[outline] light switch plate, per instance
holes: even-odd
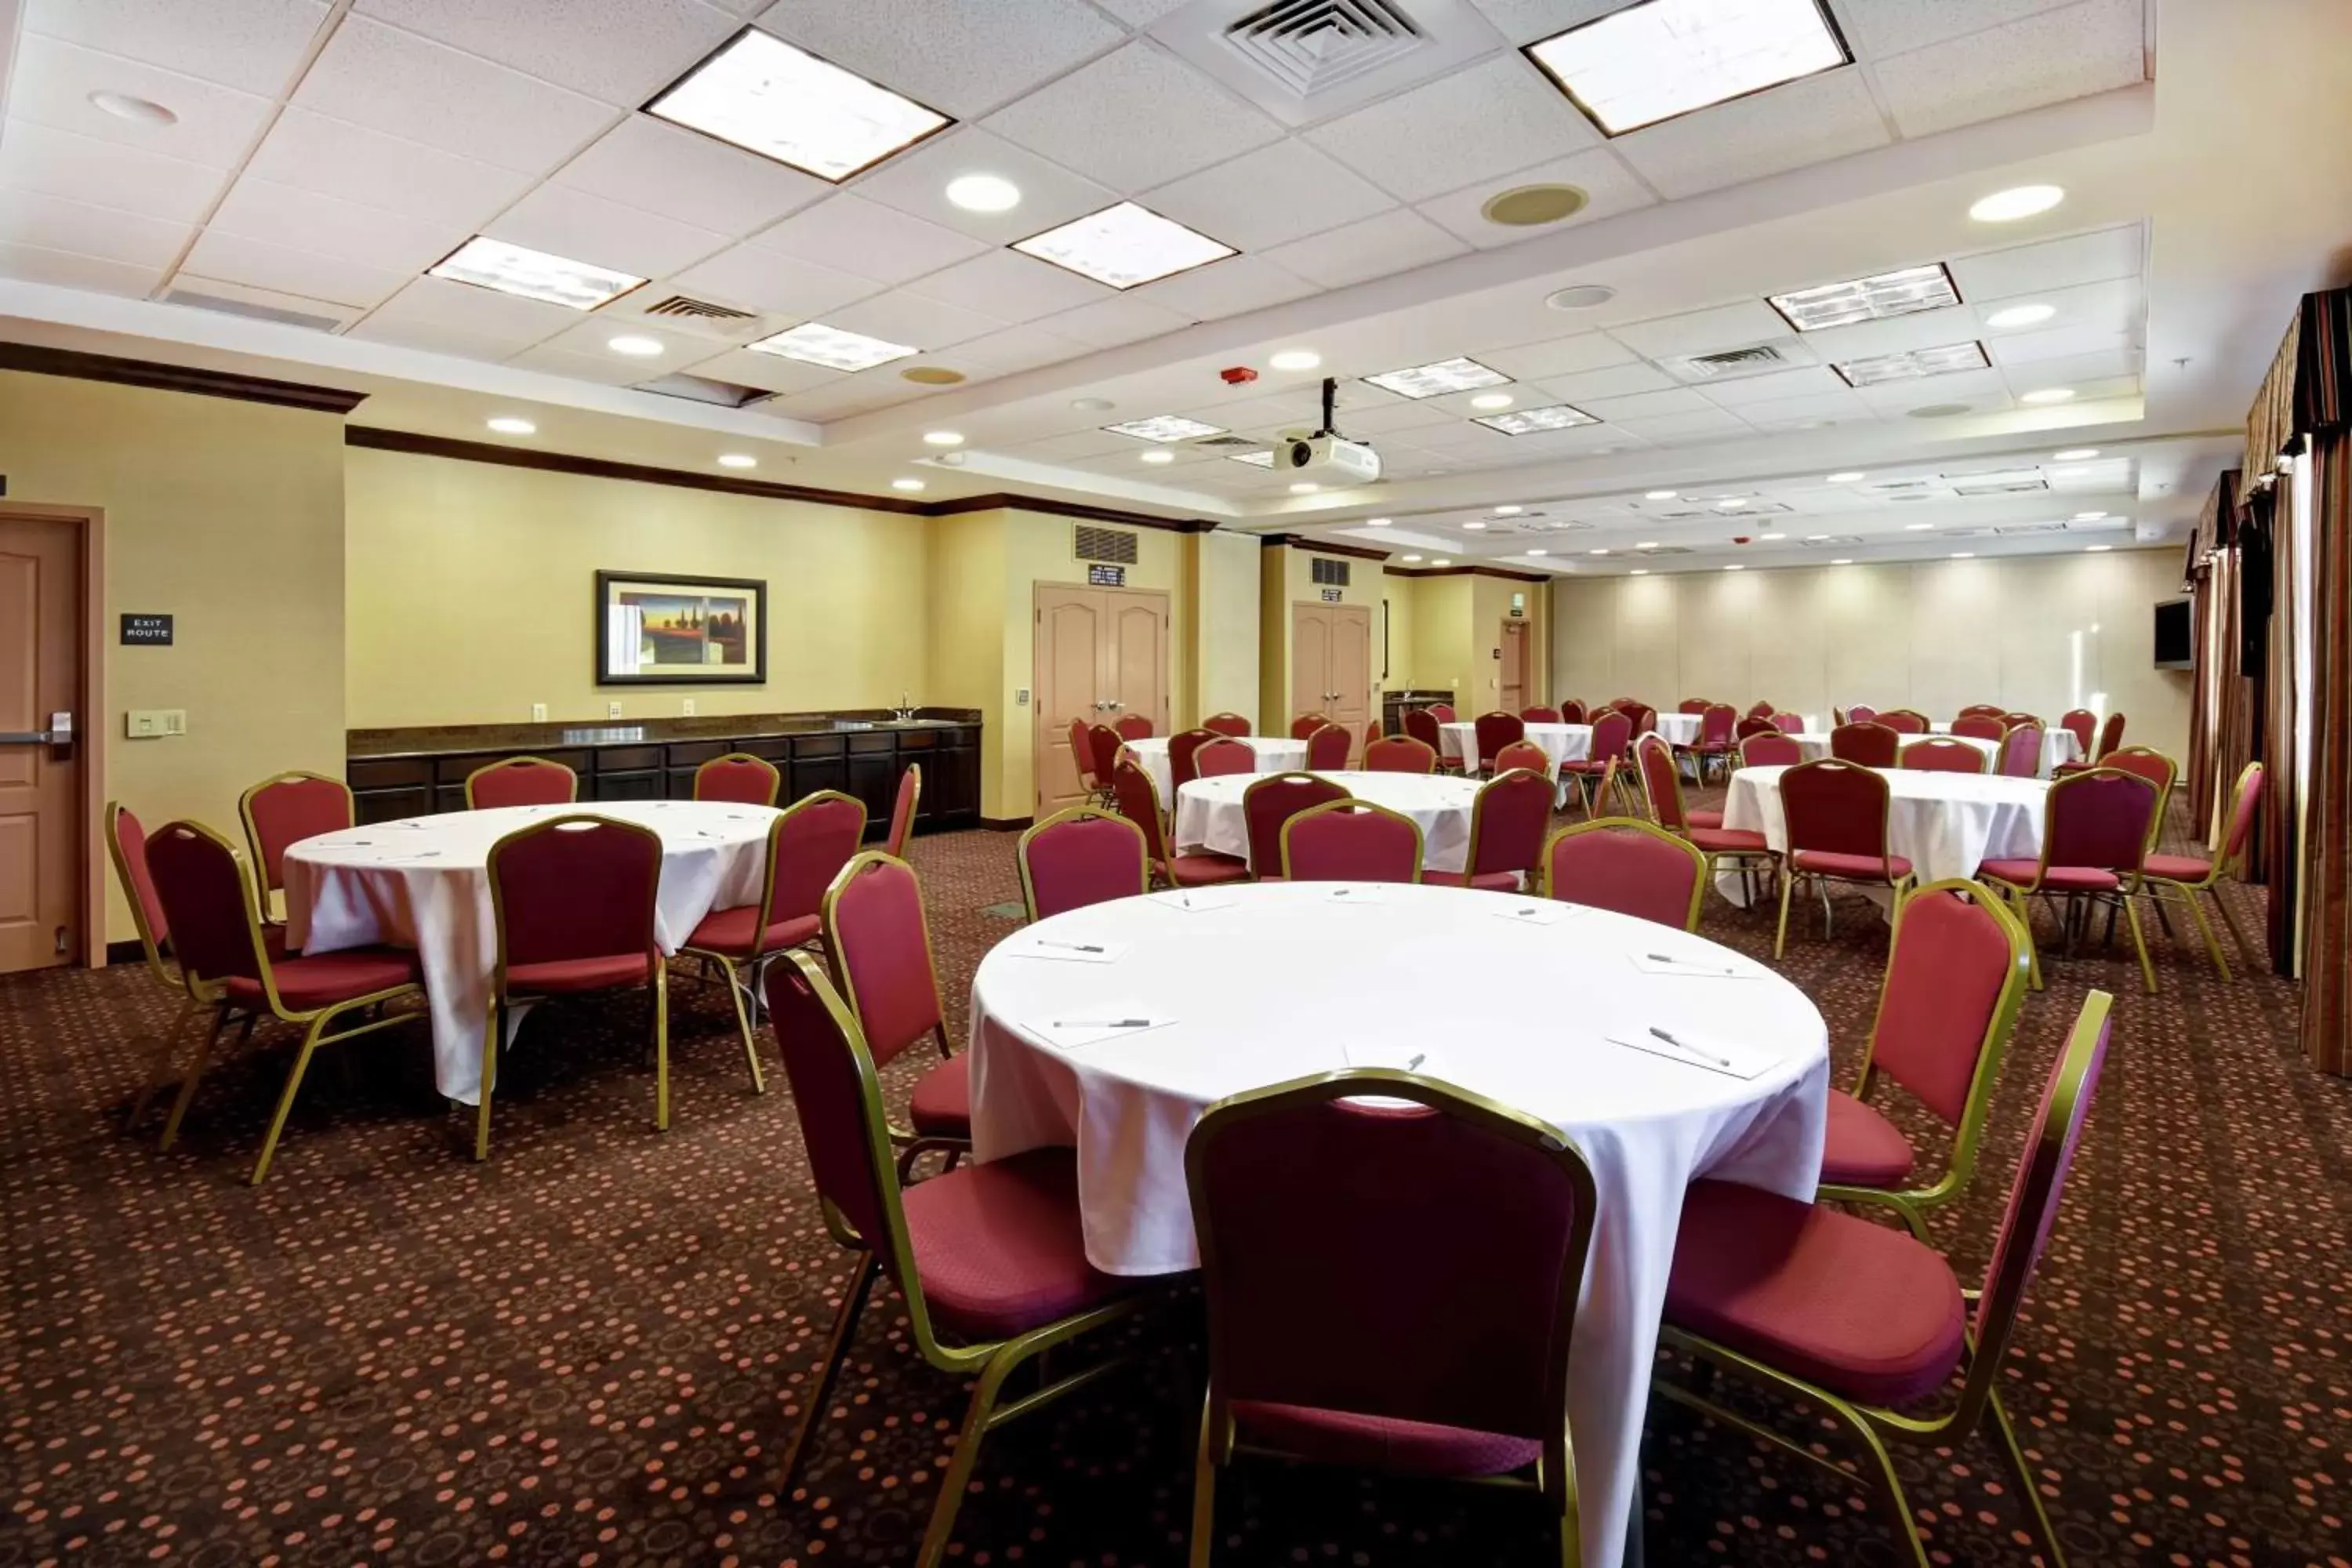
[[[1030,689],[1025,688],[1016,689],[1015,701],[1017,706],[1027,706],[1030,701]]]
[[[694,716],[696,712],[696,700],[690,697],[683,699],[682,705],[682,712],[684,716]]]
[[[530,704],[530,718],[533,722],[546,722],[548,715],[547,705],[541,701]]]
[[[607,706],[607,719],[615,720],[622,718],[622,704],[618,701],[608,701]]]

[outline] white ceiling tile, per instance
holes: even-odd
[[[1129,291],[1129,297],[1170,310],[1195,321],[1218,320],[1279,304],[1317,292],[1317,287],[1260,257],[1243,255],[1229,258]]]
[[[1049,331],[1100,348],[1133,342],[1181,329],[1192,323],[1185,316],[1139,300],[1122,296],[1101,301],[1045,319],[1040,325]]]
[[[1279,140],[1283,132],[1275,121],[1155,44],[1139,39],[1015,102],[989,119],[986,128],[1126,195],[1146,190]],[[1150,127],[1170,128],[1157,134]]]
[[[25,31],[65,39],[249,92],[275,97],[289,87],[314,35],[330,12],[329,0],[31,0],[25,12]]]
[[[1628,0],[1474,0],[1489,22],[1513,45],[1522,45],[1550,37],[1622,8]]]
[[[1423,266],[1465,252],[1465,245],[1413,211],[1399,209],[1268,250],[1265,258],[1286,270],[1331,289]]]
[[[1149,447],[1137,439],[1097,429],[1091,429],[1046,438],[1026,444],[1021,450],[1042,457],[1069,460],[1123,455],[1138,458]]]
[[[1565,98],[1527,59],[1510,53],[1444,77],[1309,131],[1307,139],[1405,201],[1417,202],[1511,170],[1596,146],[1600,136]]]
[[[1650,321],[1610,327],[1611,335],[1645,357],[1660,359],[1725,351],[1791,335],[1787,323],[1761,300],[1752,300]]]
[[[906,291],[967,310],[984,312],[1008,322],[1023,322],[1114,296],[1115,290],[1065,269],[1005,248],[987,252],[923,278],[908,286]]]
[[[1007,324],[1001,319],[901,290],[894,290],[824,314],[825,324],[926,351],[943,348],[998,331]]]
[[[2132,334],[2081,326],[2003,335],[1989,340],[1986,346],[1995,365],[2024,366],[2085,354],[2129,353],[2137,351],[2138,343]]]
[[[1882,96],[1905,136],[1920,136],[2140,82],[2147,73],[2143,0],[2086,0],[2078,5],[1879,60],[1872,68]]]
[[[1725,187],[1888,144],[1893,138],[1860,70],[1845,68],[1805,78],[1622,136],[1612,143],[1612,149],[1668,198],[1675,198]]]
[[[2005,405],[2010,392],[2000,372],[1990,368],[1886,382],[1857,389],[1855,394],[1874,411],[1886,415],[1903,415],[1916,407],[1957,403],[1977,404],[1989,398]]]
[[[271,100],[39,35],[28,34],[20,38],[7,108],[10,118],[216,168],[234,167],[250,150],[272,111]],[[179,117],[173,124],[156,125],[110,115],[89,101],[91,93],[102,90],[121,92],[163,105]]]
[[[1517,438],[1464,419],[1448,427],[1433,427],[1414,433],[1414,443],[1448,462],[1511,460]]]
[[[1711,404],[1741,411],[1747,406],[1790,399],[1831,395],[1845,390],[1845,384],[1826,366],[1814,366],[1706,384],[1696,388]]]
[[[416,274],[439,260],[470,237],[465,226],[424,222],[247,175],[233,185],[209,222],[208,228],[224,234],[335,258],[395,272]]]
[[[782,397],[772,406],[789,416],[825,420],[844,417],[924,396],[926,390],[899,380],[894,367],[882,367],[841,377],[824,386]],[[912,477],[921,477],[919,469]]]
[[[0,187],[0,242],[68,252],[134,267],[161,268],[174,259],[193,231],[191,225],[144,217],[30,191]]]
[[[0,184],[95,204],[160,219],[191,223],[204,215],[226,180],[222,170],[18,121],[9,121],[0,135]]]
[[[1951,0],[1841,0],[1838,9],[1849,37],[1860,51],[1874,59],[1897,54],[2074,4],[2077,0],[1972,0],[1957,5]]]
[[[1691,388],[1676,387],[1664,390],[1614,397],[1589,399],[1578,406],[1597,418],[1611,423],[1667,416],[1715,411],[1708,400]]]
[[[581,315],[566,307],[439,279],[423,278],[415,280],[352,329],[348,335],[473,358],[499,360],[578,323]]]
[[[1395,205],[1392,199],[1359,175],[1303,142],[1290,140],[1184,177],[1146,194],[1140,200],[1148,207],[1241,250],[1255,251],[1370,216]]]
[[[760,16],[761,25],[826,58],[938,110],[964,119],[976,118],[1122,40],[1123,31],[1080,0],[1022,0],[1022,4],[939,4],[937,0],[864,0],[846,5],[835,0],[778,0]]]
[[[1542,378],[1539,384],[1550,395],[1573,404],[1586,398],[1602,398],[1665,390],[1677,384],[1672,378],[1644,362],[1635,362],[1578,374]]]
[[[210,228],[196,242],[186,258],[186,269],[210,277],[345,305],[368,307],[401,289],[412,274],[242,237]]]
[[[1982,335],[1980,318],[1974,309],[1962,305],[1813,331],[1801,334],[1801,341],[1826,363],[1974,341]]]
[[[951,361],[969,361],[998,373],[1012,373],[1073,358],[1091,351],[1088,343],[1023,324],[957,344]]]
[[[2137,346],[2124,342],[2070,354],[2003,366],[2000,372],[2009,388],[2019,394],[2053,386],[2073,387],[2080,397],[2091,395],[2086,388],[2091,384],[2136,376],[2142,368],[2143,353]]]
[[[992,244],[1007,245],[1116,204],[1117,194],[1018,145],[974,126],[962,126],[922,142],[856,180],[856,195]],[[1002,213],[970,212],[947,200],[946,188],[952,181],[970,174],[988,174],[1012,182],[1022,195],[1014,208]]]
[[[16,280],[139,298],[152,292],[160,280],[160,269],[43,247],[0,241],[0,275]]]
[[[748,245],[737,245],[667,280],[676,289],[724,303],[803,319],[818,315],[879,291],[877,283],[808,261]]]
[[[758,247],[854,272],[889,285],[903,282],[969,258],[988,247],[981,241],[847,193],[839,193],[795,214],[752,237]]]
[[[645,115],[632,115],[554,174],[554,183],[737,239],[830,194],[832,185],[781,163]]]
[[[1618,428],[1654,444],[1670,445],[1717,437],[1738,437],[1750,433],[1750,427],[1739,418],[1722,410],[1713,409],[1625,420],[1617,425]]]
[[[304,79],[293,101],[379,131],[535,174],[551,170],[614,122],[615,112],[604,103],[364,18],[347,16]]]
[[[786,395],[809,390],[843,379],[841,373],[774,354],[738,349],[686,366],[693,374]]]
[[[296,314],[331,325],[348,325],[366,314],[363,309],[205,276],[184,267],[173,275],[163,300],[185,304],[189,297]]]
[[[479,0],[356,0],[355,11],[616,106],[634,109],[719,47],[740,26],[736,17],[697,0],[508,0],[502,4],[484,4]]]
[[[448,224],[473,233],[531,184],[530,175],[298,108],[287,108],[247,167],[247,174],[375,207],[426,222]]]
[[[1951,261],[1948,266],[1965,300],[1975,300],[2014,298],[2038,289],[2053,289],[2138,276],[2142,270],[2146,248],[2141,225],[2130,224],[2063,238],[2015,247]]]
[[[1467,188],[1418,203],[1417,210],[1475,246],[1486,249],[1552,233],[1653,204],[1656,201],[1610,149],[1595,149],[1487,179]],[[1565,221],[1534,226],[1516,226],[1490,222],[1481,211],[1486,202],[1503,192],[1523,185],[1555,183],[1575,185],[1587,193],[1588,205]]]
[[[614,363],[611,374],[598,378],[631,382],[644,380],[683,368],[712,354],[715,346],[709,339],[639,318],[624,319],[600,310],[541,342],[541,347]],[[617,353],[609,347],[611,339],[622,335],[650,338],[665,345],[660,355],[633,357]]]
[[[625,360],[612,354],[596,355],[554,346],[551,342],[527,349],[505,361],[519,368],[538,371],[604,385],[623,386],[656,377],[667,373],[660,363]]]
[[[493,237],[535,249],[644,278],[667,276],[727,247],[726,237],[562,185],[541,184],[495,220],[485,231]]]
[[[1562,376],[1633,363],[1639,356],[1609,336],[1598,331],[1584,331],[1517,346],[1483,349],[1475,357],[1497,371],[1521,380]]]
[[[1988,321],[1981,335],[1989,342],[2003,336],[2063,328],[2119,331],[2135,330],[2145,319],[2147,300],[2143,281],[2136,276],[2068,287],[2034,289],[2006,299],[1971,300],[1980,318],[1989,318],[2012,306],[2027,303],[2049,305],[2054,313],[2043,321],[2026,328],[1995,329]]]

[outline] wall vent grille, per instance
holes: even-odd
[[[1310,555],[1311,582],[1319,585],[1345,587],[1350,583],[1350,563],[1346,560]]]
[[[1740,349],[1687,357],[1682,362],[1693,374],[1702,378],[1717,378],[1738,373],[1784,366],[1791,363],[1789,356],[1771,345],[1757,345]]]
[[[1136,532],[1080,523],[1075,530],[1075,556],[1081,561],[1126,565],[1135,564],[1139,557],[1139,537]]]
[[[1308,99],[1383,68],[1421,47],[1424,38],[1412,23],[1387,0],[1278,0],[1234,23],[1223,35],[1224,42],[1252,66],[1301,99]]]

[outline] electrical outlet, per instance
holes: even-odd
[[[690,697],[683,700],[682,704],[682,712],[684,716],[694,716],[696,712],[696,700]]]
[[[158,738],[186,734],[187,729],[185,710],[128,710],[125,715],[125,733],[128,738]]]
[[[1030,701],[1030,689],[1025,688],[1016,689],[1015,701],[1017,706],[1027,706]]]
[[[530,718],[533,722],[546,722],[548,716],[548,708],[544,702],[535,702],[530,705]]]
[[[622,704],[618,701],[609,701],[606,706],[606,715],[609,720],[619,720],[622,716]]]

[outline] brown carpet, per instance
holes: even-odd
[[[821,1228],[782,1074],[751,1097],[722,992],[677,987],[673,1130],[656,1136],[636,1016],[575,1005],[530,1019],[502,1085],[491,1163],[460,1157],[468,1127],[433,1096],[422,1031],[393,1030],[356,1044],[347,1079],[322,1060],[263,1189],[242,1184],[287,1059],[278,1037],[210,1077],[172,1154],[118,1129],[171,1001],[137,966],[0,981],[0,1568],[36,1563],[883,1563],[910,1558],[964,1394],[908,1352],[890,1299],[873,1310],[801,1489],[779,1499],[771,1481],[794,1390],[817,1352],[844,1262]],[[2050,963],[2051,990],[2029,1003],[1972,1200],[1937,1226],[1964,1276],[1982,1268],[1994,1212],[2041,1081],[2087,986],[2115,993],[2119,1026],[2085,1149],[2023,1324],[2007,1392],[2077,1563],[2346,1564],[2352,1457],[2352,1086],[2314,1077],[2293,1054],[2293,991],[2265,975],[2221,984],[2198,949],[2159,942],[2160,995],[2144,996],[2126,945]],[[989,1440],[952,1561],[1107,1567],[1182,1563],[1201,1371],[1195,1321],[1180,1311],[1155,1321],[1137,1366]],[[1644,1488],[1651,1563],[1909,1561],[1861,1491],[1660,1404],[1652,1410]],[[1220,1563],[1533,1564],[1547,1559],[1523,1500],[1485,1492],[1258,1468],[1223,1492]],[[918,842],[955,1026],[972,964],[1014,921],[989,909],[1019,899],[1009,837],[969,833]],[[2015,1508],[1982,1445],[1902,1458],[1937,1563],[2021,1562]],[[1821,1005],[1849,1082],[1883,963],[1884,927],[1846,900],[1832,940],[1808,921],[1780,968]],[[1707,935],[1769,956],[1770,921],[1709,900]],[[2242,926],[2258,930],[2255,896],[2237,892]]]

